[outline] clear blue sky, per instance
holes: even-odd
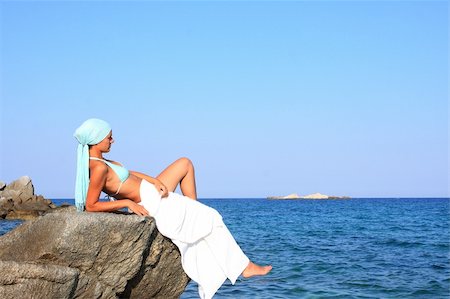
[[[72,131],[87,118],[96,117],[110,121],[116,142],[107,157],[121,162],[129,168],[155,176],[167,165],[179,157],[188,156],[196,166],[199,197],[260,197],[298,193],[303,195],[315,192],[356,197],[449,197],[449,184],[448,1],[136,1],[132,2],[106,1],[0,1],[1,49],[1,98],[0,180],[9,182],[23,175],[31,176],[37,192],[49,198],[73,198],[77,144]]]

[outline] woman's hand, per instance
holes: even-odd
[[[168,195],[168,190],[166,186],[160,181],[156,179],[155,180],[154,185],[155,187],[161,195],[161,197],[167,197]]]
[[[138,215],[143,216],[148,216],[149,214],[147,210],[141,205],[140,205],[135,202],[131,200],[129,200],[128,208],[133,212]]]
[[[153,184],[158,191],[162,198],[163,197],[167,197],[169,192],[167,188],[161,181],[157,179],[139,172],[134,171],[130,171],[132,174],[142,179],[144,179],[148,181],[149,183]]]

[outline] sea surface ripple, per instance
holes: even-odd
[[[227,281],[216,294],[215,298],[450,298],[450,200],[446,198],[397,198],[372,199],[325,200],[277,200],[255,199],[203,199],[202,202],[217,209],[239,244],[252,261],[262,264],[269,263],[273,266],[272,272],[266,276],[247,279],[239,278],[234,287]],[[182,299],[198,298],[196,283],[191,282],[182,295]],[[0,224],[0,235],[10,230],[22,222],[2,220]]]
[[[256,263],[272,263],[273,271],[267,276],[240,280],[233,287],[228,281],[218,292],[214,298],[450,298],[450,265],[449,261],[450,221],[449,199],[373,199],[331,200],[277,200],[255,199],[210,199],[201,201],[215,208],[223,215],[224,221],[246,254]],[[191,282],[181,298],[198,298],[196,284]]]

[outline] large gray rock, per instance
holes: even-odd
[[[68,267],[61,266],[9,261],[7,262],[0,261],[0,267],[1,271],[0,280],[0,298],[73,298],[79,276],[79,271]]]
[[[22,219],[24,220],[33,219],[46,213],[56,207],[50,200],[44,198],[43,196],[34,194],[34,187],[31,180],[28,176],[22,176],[22,177],[3,187],[0,193],[0,218],[13,219]]]
[[[0,238],[0,298],[143,298],[177,298],[184,290],[189,280],[181,266],[180,255],[175,245],[157,231],[153,218],[147,218],[135,215],[125,215],[110,213],[79,213],[72,207],[28,221]]]
[[[25,201],[32,197],[34,194],[34,187],[32,183],[30,178],[27,176],[23,176],[18,179],[12,182],[6,186],[2,192],[2,196],[6,197],[10,197],[18,201]]]

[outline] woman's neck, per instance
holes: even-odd
[[[104,159],[102,155],[102,152],[96,150],[90,149],[89,152],[89,156],[92,157],[98,158],[100,159]]]

